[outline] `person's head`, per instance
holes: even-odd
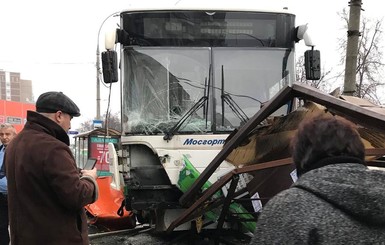
[[[67,132],[71,127],[71,122],[72,118],[80,116],[80,111],[77,105],[68,97],[61,92],[57,92],[51,91],[52,92],[47,92],[40,95],[36,102],[36,111],[41,114],[49,118],[55,122],[63,128]]]
[[[10,142],[16,135],[16,130],[12,124],[6,123],[2,123],[4,124],[0,124],[0,137],[1,143],[5,146],[7,146]]]
[[[315,168],[314,164],[319,161],[325,158],[339,156],[354,157],[364,161],[365,155],[365,149],[355,125],[346,119],[333,117],[318,116],[316,117],[305,121],[300,124],[297,132],[292,141],[292,157],[297,169],[297,174],[299,176]]]

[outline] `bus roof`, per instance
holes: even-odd
[[[284,6],[275,5],[267,3],[263,3],[255,1],[239,0],[235,1],[223,0],[225,1],[207,0],[192,0],[158,1],[151,2],[142,0],[140,1],[131,1],[128,5],[128,7],[120,12],[130,12],[147,11],[170,10],[185,10],[226,11],[234,11],[257,12],[282,13],[290,14],[294,14]]]

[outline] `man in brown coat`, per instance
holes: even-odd
[[[27,122],[24,128],[13,140],[7,148],[5,159],[6,174],[8,181],[8,193],[11,245],[37,244],[61,244],[65,245],[78,244],[89,244],[87,225],[84,206],[94,202],[98,196],[98,188],[95,180],[97,176],[96,169],[78,171],[74,158],[69,147],[69,138],[66,132],[70,129],[72,117],[80,116],[80,110],[73,101],[61,92],[49,92],[41,94],[36,103],[36,111],[27,111]]]

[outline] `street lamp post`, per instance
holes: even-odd
[[[100,58],[99,43],[97,44],[96,59],[96,119],[99,120],[101,119],[100,110]],[[99,41],[99,38],[98,39]]]

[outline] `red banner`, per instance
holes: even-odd
[[[118,142],[118,138],[106,138],[103,136],[92,136],[90,137],[89,146],[90,151],[89,153],[89,157],[97,159],[97,162],[95,167],[100,171],[109,171],[109,158],[108,147],[108,143],[116,143]]]

